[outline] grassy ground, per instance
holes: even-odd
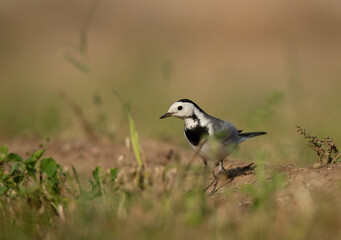
[[[30,4],[8,1],[0,4],[1,19],[0,24],[0,145],[7,145],[1,149],[0,216],[0,239],[88,239],[109,238],[163,239],[185,238],[216,239],[340,239],[340,176],[341,166],[338,162],[327,163],[332,150],[331,144],[319,145],[318,141],[310,138],[313,150],[307,146],[307,140],[297,132],[296,126],[300,125],[323,140],[329,135],[339,147],[341,142],[340,79],[341,46],[340,42],[341,12],[338,3],[315,0],[309,1],[246,2],[218,1],[208,4],[195,1],[114,1],[91,1],[63,0],[53,3],[37,0]],[[203,189],[211,182],[211,175],[203,170],[201,161],[198,157],[191,164],[192,154],[183,136],[183,123],[176,119],[158,120],[173,102],[182,98],[190,98],[211,115],[228,120],[244,131],[267,131],[268,135],[245,142],[229,158],[225,165],[231,170],[230,178],[222,177],[216,193],[212,195]],[[243,171],[242,167],[252,162],[254,168]],[[123,98],[122,102],[113,90]],[[141,162],[135,160],[139,155]]]
[[[211,175],[204,171],[200,159],[189,165],[192,154],[172,144],[163,144],[154,141],[142,142],[142,148],[151,155],[147,158],[148,170],[139,168],[131,149],[106,143],[82,141],[53,141],[45,144],[46,153],[37,159],[35,177],[39,179],[38,171],[42,171],[42,179],[35,181],[29,173],[25,158],[30,159],[33,149],[37,149],[39,140],[8,140],[10,150],[22,155],[24,160],[23,166],[14,171],[11,162],[2,165],[2,182],[1,187],[8,186],[9,190],[1,195],[1,223],[0,233],[2,239],[59,239],[63,238],[82,239],[111,239],[116,237],[122,239],[169,239],[191,237],[202,239],[261,239],[338,239],[341,233],[338,227],[341,208],[337,206],[341,196],[341,165],[337,163],[326,165],[314,165],[314,167],[297,167],[290,165],[272,165],[266,163],[267,155],[261,154],[255,157],[255,169],[241,170],[246,162],[230,161],[225,164],[231,173],[229,178],[221,177],[217,192],[210,194],[211,187],[205,193],[204,189],[211,181]],[[55,175],[50,174],[53,165],[44,164],[48,156],[53,156],[64,167],[56,171]],[[12,173],[11,178],[15,183],[12,187],[3,175]],[[14,156],[2,154],[3,163],[11,158],[15,165]],[[71,165],[80,170],[78,174],[71,169]],[[21,174],[25,175],[21,181],[17,180]]]

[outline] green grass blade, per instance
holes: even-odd
[[[87,65],[82,62],[71,55],[69,54],[65,54],[64,58],[74,67],[80,71],[81,72],[85,74],[88,74],[89,73],[89,69]]]
[[[74,176],[79,189],[79,193],[80,193],[82,192],[82,188],[80,182],[78,173],[76,169],[73,165],[71,165]]]
[[[113,92],[119,99],[121,101],[124,108],[126,112],[128,119],[130,132],[130,136],[133,149],[139,167],[142,167],[142,155],[141,148],[139,142],[138,135],[136,130],[135,123],[133,119],[131,113],[130,115],[129,109],[126,103],[125,102],[115,90]]]
[[[72,194],[74,196],[76,195],[76,191],[73,184],[72,178],[68,170],[67,172],[66,170],[65,174],[66,178]]]
[[[112,182],[117,178],[119,170],[118,168],[110,168],[110,179]]]
[[[126,109],[127,114],[129,123],[130,135],[131,140],[133,149],[137,162],[140,168],[141,167],[142,167],[141,147],[140,146],[138,136],[135,125],[134,121],[128,109]]]
[[[1,145],[0,148],[0,153],[1,153],[5,155],[7,155],[8,151],[8,147],[5,145]]]

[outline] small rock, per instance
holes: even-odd
[[[315,162],[312,166],[313,169],[317,169],[322,168],[322,167],[321,163],[316,162],[316,164]]]

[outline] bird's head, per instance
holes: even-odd
[[[166,118],[169,117],[176,117],[182,119],[189,118],[187,117],[193,116],[194,112],[197,110],[198,110],[203,112],[195,103],[190,100],[186,99],[182,99],[172,104],[169,109],[167,113],[161,116],[160,119]]]

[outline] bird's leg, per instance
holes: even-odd
[[[223,173],[228,174],[228,171],[224,168],[223,164],[223,160],[220,160],[219,164],[218,173],[218,174],[222,172]]]
[[[212,181],[213,187],[213,188],[210,193],[210,194],[214,194],[217,190],[216,190],[219,180],[218,178],[219,174],[219,172],[217,177],[214,173],[213,171],[214,180]]]
[[[210,193],[210,194],[214,194],[217,190],[216,190],[219,180],[219,176],[222,172],[223,173],[227,175],[228,173],[226,169],[224,168],[223,164],[223,160],[220,160],[218,169],[218,173],[219,174],[215,175],[213,170],[213,173],[214,179],[212,183],[213,184],[213,188],[211,192]]]
[[[216,190],[219,180],[219,175],[222,173],[226,174],[228,177],[228,171],[224,168],[223,164],[223,160],[220,160],[218,164],[218,173],[216,176],[213,170],[212,174],[214,178],[214,179],[205,189],[205,191],[210,187],[213,185],[213,189],[211,190],[210,194],[212,194],[216,192]]]

